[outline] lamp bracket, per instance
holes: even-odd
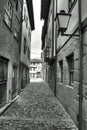
[[[74,36],[79,37],[81,35],[77,34],[67,34],[61,33],[61,36]]]

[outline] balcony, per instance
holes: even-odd
[[[48,63],[49,64],[53,63],[55,61],[55,57],[52,57],[51,54],[51,48],[50,47],[46,47],[44,51],[44,61]]]

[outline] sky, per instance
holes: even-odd
[[[44,21],[40,20],[41,4],[40,1],[42,0],[33,0],[33,5],[34,13],[34,17],[35,29],[36,30],[32,31],[31,42],[31,58],[40,58],[41,56],[41,35],[43,22]]]

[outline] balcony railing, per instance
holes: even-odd
[[[50,47],[46,47],[46,49],[44,51],[44,61],[49,63],[49,64],[55,61],[55,58],[50,55],[51,54],[50,50],[51,51]]]

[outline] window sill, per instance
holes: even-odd
[[[65,87],[69,88],[74,89],[74,87],[69,85],[65,85]]]
[[[3,20],[3,21],[8,28],[11,33],[12,33],[12,31],[11,27],[9,27],[4,19]]]
[[[16,41],[18,42],[19,40],[13,35]]]
[[[60,82],[58,84],[62,85],[64,84]]]

